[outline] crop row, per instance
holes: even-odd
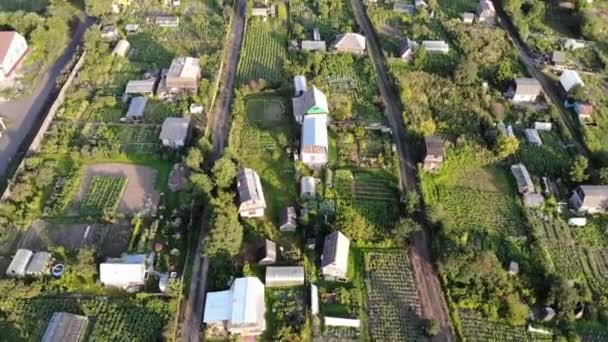
[[[470,310],[459,311],[462,324],[464,338],[469,342],[508,341],[535,342],[548,341],[553,341],[553,334],[540,334],[528,332],[525,327],[518,327],[512,326],[506,323],[489,321],[487,318],[482,317],[482,315]]]
[[[286,57],[286,38],[285,30],[281,23],[265,23],[252,21],[248,25],[243,49],[241,55],[241,59],[239,67],[238,78],[239,82],[243,83],[253,80],[263,79],[269,82],[279,82],[282,78],[282,64]]]
[[[81,215],[90,216],[102,215],[106,209],[114,210],[122,194],[123,189],[127,181],[126,177],[121,177],[104,175],[102,176],[98,175],[92,177],[83,201],[80,204]]]

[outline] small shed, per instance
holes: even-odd
[[[64,312],[55,312],[51,317],[41,341],[42,342],[77,342],[84,341],[87,333],[87,326],[89,321],[87,317]]]
[[[423,169],[426,171],[436,171],[442,166],[444,154],[443,147],[443,139],[439,136],[429,136],[424,138],[425,144],[425,156],[423,162]]]
[[[470,24],[472,24],[474,20],[475,16],[475,14],[470,12],[466,12],[462,14],[462,19],[463,23]]]
[[[517,183],[518,191],[523,194],[530,193],[534,192],[534,185],[527,169],[524,164],[520,163],[511,166],[511,171]]]
[[[203,105],[195,103],[192,103],[189,108],[190,115],[191,114],[202,114],[204,109]]]
[[[279,222],[279,227],[280,231],[287,231],[292,232],[296,230],[297,226],[297,217],[295,207],[290,206],[282,209],[280,213]]]
[[[508,273],[511,275],[517,275],[519,272],[519,265],[517,262],[513,261],[511,261],[509,265],[509,269]]]
[[[552,129],[552,123],[550,122],[538,122],[538,121],[534,123],[534,129],[538,131],[551,131]]]
[[[126,40],[123,39],[118,42],[112,52],[112,55],[117,55],[122,57],[126,57],[130,49],[130,43]]]
[[[314,198],[316,194],[316,182],[314,177],[310,176],[306,176],[301,178],[301,198]]]
[[[307,81],[305,76],[303,75],[296,75],[294,78],[294,84],[295,92],[294,96],[297,97],[301,96],[307,89]]]
[[[404,0],[398,0],[394,2],[393,3],[393,11],[398,13],[402,13],[410,15],[413,15],[415,12],[415,8],[413,4],[408,3],[408,1]]]
[[[544,198],[541,194],[537,193],[525,193],[523,196],[523,201],[525,206],[531,208],[537,208],[541,206],[544,202]]]
[[[101,37],[107,40],[113,41],[119,38],[119,32],[117,27],[113,25],[106,25],[108,26],[104,26],[101,30]]]
[[[594,109],[593,105],[586,103],[576,102],[574,106],[574,110],[577,114],[579,119],[588,119],[592,117]]]
[[[276,243],[270,240],[266,239],[263,245],[259,251],[260,259],[258,262],[258,264],[263,266],[275,264],[277,260],[277,248]]]
[[[535,129],[525,129],[524,132],[527,142],[532,145],[541,146],[543,143],[541,138],[537,130]]]
[[[566,64],[566,53],[562,51],[553,51],[552,56],[552,61],[553,65],[558,67],[563,66]]]
[[[6,275],[10,277],[24,277],[26,274],[27,265],[28,265],[34,254],[31,250],[25,249],[19,249],[16,253],[8,267],[6,271]]]
[[[580,76],[576,71],[572,70],[564,70],[560,76],[560,83],[565,91],[568,92],[574,88],[578,86],[584,86],[584,83]]]
[[[294,286],[303,285],[305,277],[304,274],[304,268],[301,266],[270,266],[266,268],[265,284],[267,287],[271,287]]]
[[[143,120],[144,114],[145,109],[147,104],[148,98],[143,96],[137,96],[139,97],[134,97],[131,101],[126,117],[128,120],[135,121]]]
[[[138,32],[140,27],[139,24],[126,24],[125,26],[125,30],[127,34],[133,34]]]
[[[128,96],[135,94],[152,96],[154,94],[157,78],[151,78],[144,80],[132,80],[127,83],[124,94]]]
[[[449,45],[444,41],[422,41],[422,46],[426,49],[428,53],[433,54],[445,54],[449,53]]]
[[[348,327],[355,328],[360,328],[360,320],[358,319],[350,319],[344,318],[330,317],[326,316],[325,318],[324,316],[324,324],[327,328],[327,326]]]
[[[154,18],[154,22],[157,26],[162,27],[174,28],[179,26],[179,21],[180,23],[179,17],[175,16],[158,16]]]
[[[568,224],[569,226],[582,227],[586,226],[587,222],[587,218],[583,217],[573,217],[568,219]]]

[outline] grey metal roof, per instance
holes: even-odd
[[[259,263],[263,265],[274,264],[277,260],[277,248],[276,243],[270,240],[266,239],[264,243],[263,249],[263,253],[262,258]]]
[[[50,263],[52,258],[50,253],[46,252],[36,252],[32,257],[29,263],[26,268],[26,275],[39,275],[48,274],[50,269]]]
[[[527,169],[524,164],[519,163],[511,166],[511,171],[516,180],[518,188],[521,191],[530,192],[534,192],[534,185]]]
[[[187,139],[190,123],[190,118],[185,118],[169,117],[164,120],[159,137],[159,139],[164,140],[179,141],[183,141]]]
[[[243,168],[238,172],[237,177],[237,187],[239,194],[239,198],[242,203],[250,201],[260,202],[260,206],[265,206],[265,201],[263,192],[258,174],[252,169],[248,168]]]
[[[129,117],[138,116],[142,117],[144,114],[148,99],[147,97],[139,96],[140,97],[135,97],[132,99],[126,116]]]
[[[16,253],[6,271],[6,276],[21,277],[25,276],[27,266],[31,259],[33,255],[33,251],[26,249],[19,249]]]
[[[127,83],[125,90],[125,94],[153,94],[156,82],[156,79],[147,79],[145,80],[132,80]]]
[[[584,206],[589,207],[606,207],[606,203],[608,200],[608,186],[604,185],[582,185],[578,186],[584,195],[583,202],[584,202]]]
[[[294,115],[298,121],[301,121],[302,116],[304,116],[312,107],[316,107],[328,114],[328,104],[326,95],[316,87],[314,85],[309,88],[300,96],[292,99]]]
[[[52,315],[44,335],[43,336],[41,342],[78,342],[84,340],[87,329],[88,321],[87,317],[64,312],[56,312]]]
[[[434,135],[436,136],[431,136],[425,137],[425,141],[426,153],[428,155],[440,156],[443,156],[443,142],[442,137]]]
[[[525,96],[537,96],[541,93],[542,88],[538,80],[534,78],[516,78],[515,81],[516,87],[515,94]]]
[[[325,239],[323,251],[322,266],[323,267],[327,266],[334,263],[343,264],[346,271],[346,264],[349,251],[348,250],[350,242],[340,231],[335,231],[328,235]]]
[[[297,218],[296,212],[294,207],[293,206],[289,206],[282,209],[280,213],[279,224],[280,227],[287,226],[294,226],[294,228],[297,224],[296,220]]]

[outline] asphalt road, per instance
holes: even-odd
[[[72,34],[72,38],[69,44],[64,50],[63,54],[56,61],[37,82],[36,87],[29,96],[6,102],[0,102],[0,116],[4,117],[7,124],[8,128],[0,139],[0,177],[5,175],[8,167],[13,160],[21,156],[23,152],[21,147],[25,141],[32,138],[32,130],[37,128],[47,113],[47,107],[57,94],[57,86],[56,79],[73,57],[86,29],[93,24],[93,19],[88,17],[81,21]],[[25,144],[29,144],[28,140]]]
[[[214,121],[212,134],[213,146],[213,153],[212,162],[220,158],[225,147],[228,135],[230,107],[233,96],[237,70],[244,32],[246,0],[236,0],[235,13],[232,19],[230,38],[230,45],[227,51],[226,62],[220,76],[219,94],[211,117]],[[206,293],[206,286],[209,262],[207,258],[202,256],[202,242],[208,230],[207,220],[209,216],[208,207],[203,214],[202,226],[196,243],[191,280],[188,297],[185,305],[183,322],[181,332],[181,341],[186,342],[194,342],[200,340]]]
[[[356,20],[367,40],[367,50],[373,62],[377,75],[379,89],[386,106],[388,119],[393,131],[393,135],[399,157],[399,166],[401,183],[403,190],[415,190],[417,186],[417,180],[415,174],[415,165],[408,147],[406,137],[406,132],[399,99],[389,79],[384,57],[377,35],[367,15],[365,8],[360,0],[350,0]],[[416,280],[423,318],[431,318],[437,321],[440,327],[440,333],[432,339],[435,341],[456,341],[455,336],[450,324],[447,307],[437,273],[434,267],[430,253],[430,243],[428,229],[424,229],[413,237],[409,253]]]

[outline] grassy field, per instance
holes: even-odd
[[[268,22],[261,22],[251,18],[247,24],[243,48],[241,54],[237,77],[238,83],[245,83],[262,79],[272,84],[279,82],[283,80],[283,63],[286,59],[287,32],[285,23],[276,19],[272,19]]]
[[[462,322],[464,338],[468,341],[474,342],[497,341],[510,341],[533,342],[548,342],[553,341],[553,334],[538,334],[529,332],[523,327],[515,327],[511,326],[505,322],[491,322],[480,315],[472,311],[461,311],[460,315]]]

